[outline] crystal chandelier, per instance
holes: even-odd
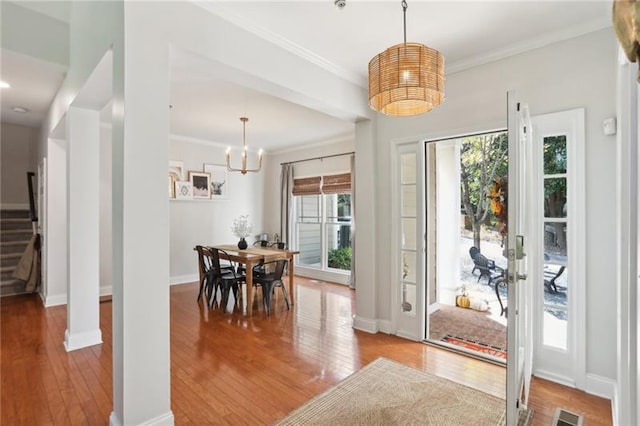
[[[243,148],[241,162],[242,166],[240,169],[231,167],[230,160],[230,152],[231,148],[229,146],[226,151],[226,166],[229,171],[237,171],[244,175],[248,172],[257,172],[261,169],[262,161],[262,154],[263,152],[261,148],[258,155],[258,167],[254,169],[247,169],[247,157],[246,134],[246,123],[249,119],[246,117],[240,117],[240,119],[243,123]]]

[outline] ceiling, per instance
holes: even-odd
[[[409,1],[407,13],[407,40],[421,42],[442,52],[447,60],[447,75],[484,63],[609,26],[611,21],[611,1],[504,1]],[[225,78],[210,61],[185,51],[173,49],[171,60],[171,133],[177,135],[231,145],[242,145],[242,125],[238,117],[247,115],[247,145],[272,151],[301,145],[346,138],[353,134],[353,124],[272,96]],[[203,7],[365,88],[368,62],[374,55],[395,44],[403,42],[402,9],[399,1],[364,1],[348,0],[343,10],[336,7],[332,0],[308,1],[206,2],[198,3]],[[59,65],[2,49],[2,80],[12,83],[12,89],[1,89],[2,120],[35,127],[40,124],[49,105],[64,78],[65,69]],[[67,2],[14,2],[16,4],[60,22],[68,22],[70,8]],[[27,107],[31,113],[17,114],[10,109],[15,105]]]

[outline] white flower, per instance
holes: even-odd
[[[234,219],[234,224],[231,228],[234,235],[239,238],[245,238],[251,234],[252,230],[252,226],[248,219],[248,215],[242,215],[238,218]]]

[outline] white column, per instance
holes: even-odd
[[[110,417],[110,425],[172,425],[174,420],[170,405],[169,286],[169,204],[166,187],[168,167],[169,115],[169,46],[162,32],[154,27],[155,23],[149,19],[149,6],[143,2],[124,2],[124,34],[123,49],[113,48],[114,68],[113,85],[114,99],[112,135],[112,231],[113,349],[113,411]]]
[[[66,140],[49,139],[47,143],[48,160],[47,165],[47,205],[46,209],[47,215],[47,225],[43,241],[47,252],[46,258],[47,266],[42,268],[46,271],[46,287],[43,294],[46,307],[67,304],[67,236],[67,205],[66,201],[67,193],[66,175],[67,171],[66,161]]]
[[[356,174],[355,214],[356,234],[355,266],[356,276],[356,315],[353,322],[353,328],[373,333],[379,331],[377,323],[376,303],[378,290],[374,265],[376,257],[375,206],[376,181],[375,142],[373,131],[373,120],[367,120],[356,123],[355,128]]]
[[[455,304],[456,291],[460,284],[460,188],[460,143],[456,140],[440,142],[436,145],[436,192],[437,226],[436,230],[437,252],[437,283],[439,290],[439,302],[451,305]]]
[[[71,107],[67,114],[67,265],[68,274],[67,295],[67,327],[64,344],[67,351],[102,343],[102,339],[99,321],[99,161],[100,131],[99,112],[75,107]]]

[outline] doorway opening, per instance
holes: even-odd
[[[427,341],[456,350],[502,363],[506,361],[507,352],[506,285],[504,278],[507,262],[504,251],[506,235],[506,199],[508,164],[508,142],[506,129],[485,133],[425,142],[426,243],[428,320]]]

